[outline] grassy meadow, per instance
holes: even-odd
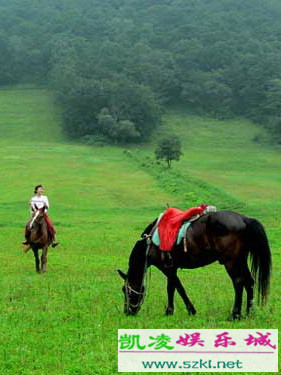
[[[185,115],[178,111],[166,114],[160,134],[173,133],[181,135],[184,154],[180,162],[174,164],[172,170],[178,175],[180,188],[173,188],[173,182],[167,171],[160,174],[129,157],[122,147],[93,147],[67,142],[60,131],[60,111],[54,104],[50,93],[46,89],[30,88],[0,90],[0,158],[1,162],[0,229],[1,248],[0,255],[0,375],[104,375],[117,373],[117,328],[278,328],[280,324],[280,265],[280,239],[281,177],[280,173],[281,153],[271,148],[263,140],[267,136],[256,126],[245,121],[221,121]],[[122,282],[115,269],[127,270],[128,257],[135,241],[145,226],[168,205],[186,209],[197,200],[230,209],[239,204],[243,214],[256,217],[265,225],[270,241],[273,257],[273,269],[271,293],[268,305],[262,309],[256,307],[251,317],[237,322],[226,321],[233,304],[233,290],[231,282],[222,266],[215,264],[200,269],[179,271],[179,275],[198,312],[196,316],[189,317],[181,300],[176,294],[175,314],[171,317],[164,316],[166,301],[166,280],[157,270],[152,269],[145,303],[137,317],[125,317],[123,313]],[[49,250],[48,271],[45,275],[36,275],[32,252],[23,255],[21,247],[25,224],[29,217],[28,202],[33,193],[33,186],[43,183],[51,204],[50,215],[55,225],[60,246]],[[138,159],[153,158],[156,136],[147,147],[130,148],[130,153]],[[261,144],[253,142],[258,133]]]

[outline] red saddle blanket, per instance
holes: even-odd
[[[177,238],[177,236],[182,224],[186,221],[191,219],[195,216],[202,215],[207,207],[208,206],[204,204],[200,206],[192,208],[186,211],[182,211],[178,209],[174,208],[169,208],[165,211],[160,220],[158,224],[158,231],[160,243],[160,250],[165,251],[170,251],[172,248]]]

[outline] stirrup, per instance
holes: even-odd
[[[57,242],[53,242],[55,243],[52,243],[51,247],[53,248],[57,246],[59,243]]]

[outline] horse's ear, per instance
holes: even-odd
[[[38,208],[36,204],[34,204],[34,207],[37,211],[38,209]]]
[[[127,279],[127,275],[122,272],[122,271],[118,269],[117,271],[122,279],[126,280]]]

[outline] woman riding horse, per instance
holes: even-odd
[[[49,208],[49,204],[48,197],[44,195],[43,196],[44,188],[42,185],[37,185],[34,189],[35,196],[32,197],[30,201],[30,210],[32,215],[37,211],[42,208],[44,207],[44,216],[47,226],[49,235],[51,239],[51,244],[53,248],[57,246],[58,244],[55,239],[55,231],[52,223],[47,213],[47,212]],[[25,245],[29,245],[31,231],[30,230],[30,225],[31,219],[27,224],[25,230],[25,236],[26,240],[21,244]]]

